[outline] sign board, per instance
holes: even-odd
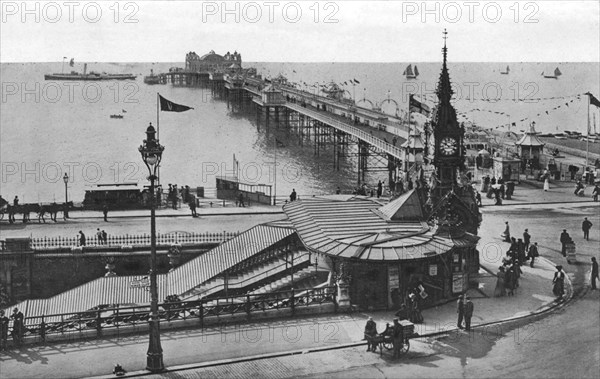
[[[463,291],[464,285],[464,274],[460,273],[461,274],[453,274],[452,279],[452,292],[455,293],[459,293]]]
[[[436,265],[429,265],[429,276],[437,276],[438,268],[438,266]]]
[[[143,288],[147,290],[149,289],[150,285],[150,280],[148,276],[144,276],[146,277],[141,277],[138,279],[134,280],[130,282],[130,287],[133,288]]]
[[[388,269],[388,282],[389,288],[398,288],[399,286],[399,271],[397,266],[389,266]]]

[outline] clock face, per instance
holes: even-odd
[[[456,153],[458,145],[456,140],[454,138],[446,137],[441,140],[440,145],[440,152],[444,155],[451,155],[455,153]]]

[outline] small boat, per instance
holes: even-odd
[[[500,74],[507,75],[508,75],[510,70],[508,65],[507,64],[506,69],[505,71],[500,71]]]
[[[563,75],[557,66],[554,71],[550,70],[547,70],[543,71],[541,75],[545,78],[551,78],[556,79],[560,76]]]
[[[562,133],[557,133],[559,134],[554,134],[554,138],[559,139],[567,139],[567,136],[566,135]]]
[[[111,117],[109,118],[118,119],[123,119],[124,116],[119,114],[113,114],[109,116]]]
[[[403,74],[406,78],[407,79],[415,79],[417,78],[419,74],[417,66],[415,64],[414,72],[411,64],[409,64],[404,71]]]

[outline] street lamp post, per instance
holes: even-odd
[[[158,310],[157,276],[156,271],[156,234],[155,211],[155,182],[157,178],[157,172],[162,156],[164,146],[161,146],[156,138],[156,131],[151,122],[146,131],[147,136],[143,143],[139,148],[143,160],[149,170],[150,190],[151,230],[151,256],[150,279],[151,303],[151,313],[149,323],[149,345],[147,353],[147,364],[146,369],[153,372],[158,372],[164,370],[163,357],[162,349],[160,339],[160,330]]]
[[[65,186],[65,204],[63,213],[64,219],[69,218],[68,211],[68,193],[67,184],[68,186],[69,177],[67,173],[65,172],[63,179]]]

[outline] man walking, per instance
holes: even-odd
[[[530,246],[529,250],[528,255],[531,260],[530,263],[530,267],[533,268],[534,268],[534,264],[535,258],[539,256],[538,245],[536,241],[534,244]]]
[[[570,236],[569,235],[566,230],[565,228],[562,233],[560,235],[560,241],[562,245],[561,254],[562,252],[563,257],[566,257],[566,244],[570,242],[571,240]]]
[[[506,221],[505,224],[505,229],[503,233],[504,241],[507,242],[511,242],[510,229],[508,221]]]
[[[528,229],[525,229],[523,236],[524,249],[526,252],[528,248],[529,250],[531,236],[528,232]]]
[[[79,246],[86,246],[86,238],[84,233],[80,230],[79,233]]]
[[[458,317],[457,326],[460,330],[461,329],[463,328],[462,324],[464,315],[464,308],[463,295],[461,295],[458,297],[457,304],[457,309]]]
[[[0,310],[0,352],[1,350],[5,350],[7,349],[7,345],[9,324],[10,319],[5,315],[5,311],[4,310]]]
[[[469,296],[465,296],[464,310],[465,326],[465,330],[468,331],[470,330],[471,320],[473,313],[474,309],[474,305],[471,301]]]
[[[596,284],[596,279],[600,279],[599,274],[599,267],[595,257],[590,258],[592,262],[591,279],[591,287],[592,291],[597,289]]]
[[[582,228],[584,236],[584,239],[589,241],[589,232],[591,228],[593,225],[586,217],[583,222],[582,224]]]
[[[107,218],[108,212],[108,206],[105,204],[104,203],[102,211],[103,210],[104,221],[107,222],[108,222]]]

